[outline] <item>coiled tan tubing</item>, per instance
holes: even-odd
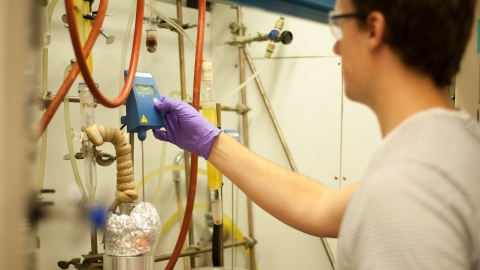
[[[127,135],[117,128],[93,125],[93,126],[87,128],[86,131],[88,137],[95,146],[100,146],[105,142],[109,142],[113,144],[115,148],[117,157],[117,183],[115,196],[116,198],[110,206],[108,210],[114,212],[119,205],[123,202],[127,203],[132,202],[138,198],[138,194],[135,188],[131,150],[131,146],[128,142]]]

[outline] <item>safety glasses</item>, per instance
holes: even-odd
[[[331,11],[328,16],[329,20],[329,24],[333,36],[337,41],[342,39],[343,37],[343,29],[340,18],[341,19],[348,18],[363,18],[367,17],[363,14],[359,13],[339,13],[335,11]]]

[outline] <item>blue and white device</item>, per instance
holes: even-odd
[[[143,72],[137,72],[134,81],[131,92],[126,101],[126,116],[121,116],[121,123],[126,125],[129,133],[136,132],[140,141],[144,141],[146,138],[146,134],[147,130],[165,127],[164,115],[163,112],[158,112],[153,105],[161,98],[159,92],[151,73]],[[126,79],[128,71],[124,71],[125,78]]]

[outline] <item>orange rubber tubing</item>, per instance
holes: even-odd
[[[74,50],[80,70],[89,89],[98,103],[108,108],[116,108],[123,104],[129,95],[133,84],[137,69],[141,43],[144,9],[145,0],[137,0],[137,6],[135,24],[134,38],[129,69],[125,84],[121,92],[118,97],[112,100],[104,96],[98,88],[88,67],[87,60],[88,55],[83,52],[76,21],[74,17],[74,5],[72,0],[65,0],[66,10],[69,26],[69,30]]]
[[[48,126],[70,88],[80,72],[79,62],[76,62],[60,88],[38,124],[38,131],[36,141],[40,138]],[[127,79],[126,87],[130,83],[127,93],[123,95],[126,99],[133,83],[133,76],[136,72],[136,69],[138,62],[139,49],[141,41],[141,35],[143,23],[144,4],[144,0],[139,0],[137,3],[137,14],[134,38],[134,45],[132,49],[131,63],[130,64],[128,77],[132,74],[130,80]],[[108,7],[108,0],[100,0],[99,8],[90,34],[83,49],[82,56],[89,55],[99,35]],[[78,30],[74,19],[72,24],[70,21],[74,16],[67,16],[70,25],[69,29],[74,29],[78,36]],[[72,14],[73,6],[71,0],[65,0],[66,6],[72,6],[71,10],[67,8],[67,13]],[[98,99],[95,93],[93,89],[92,94]],[[82,74],[90,74],[90,71]],[[82,58],[77,56],[77,60]],[[133,72],[133,67],[135,68],[134,72]]]
[[[59,89],[56,96],[54,98],[39,122],[38,127],[38,131],[36,139],[37,140],[40,138],[48,126],[59,107],[78,75],[80,70],[78,64],[79,63],[75,63],[72,69],[65,79],[62,85]],[[101,0],[99,6],[97,16],[92,28],[91,33],[88,38],[83,49],[85,55],[89,55],[97,39],[105,17],[107,11],[108,5],[108,0]]]
[[[191,159],[190,184],[184,218],[178,239],[171,257],[165,269],[168,270],[172,270],[175,266],[180,254],[187,235],[192,216],[195,198],[197,181],[198,159],[198,155],[192,154]],[[195,63],[193,98],[192,105],[198,112],[200,105],[200,94],[201,80],[202,66],[204,42],[205,16],[206,12],[206,0],[198,0],[198,18],[197,41]]]

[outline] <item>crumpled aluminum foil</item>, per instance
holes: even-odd
[[[149,203],[141,202],[133,209],[130,215],[121,215],[111,214],[107,220],[106,224],[105,245],[105,253],[114,256],[135,256],[143,254],[150,251],[151,247],[155,242],[160,232],[161,223],[160,218],[154,206]]]

